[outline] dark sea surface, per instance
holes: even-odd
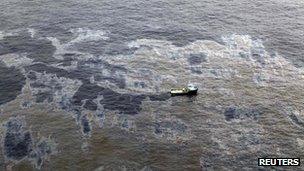
[[[263,157],[304,157],[304,38],[304,1],[269,0],[236,0],[222,1],[218,0],[186,1],[108,1],[88,0],[84,1],[66,0],[1,0],[0,7],[0,120],[1,124],[0,170],[163,170],[304,170],[304,166],[294,167],[257,167],[257,159]],[[185,86],[189,83],[195,83],[199,88],[199,95],[171,97],[168,91],[173,87]]]

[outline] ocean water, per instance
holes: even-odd
[[[304,91],[304,62],[303,51],[304,3],[300,1],[270,0],[249,1],[239,0],[222,1],[216,0],[196,1],[192,0],[182,1],[104,1],[90,0],[84,1],[64,0],[60,1],[36,0],[2,0],[0,6],[0,142],[0,170],[175,170],[304,170],[303,166],[295,167],[257,167],[257,159],[263,157],[304,157]],[[181,87],[193,82],[200,88],[197,96],[171,97],[168,91],[173,87]]]

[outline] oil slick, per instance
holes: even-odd
[[[104,137],[99,142],[98,136],[107,136],[116,140],[120,138],[116,135],[130,136],[136,140],[136,145],[153,144],[170,144],[173,148],[186,150],[189,158],[196,157],[198,164],[205,168],[224,169],[215,165],[221,163],[229,165],[231,161],[236,161],[242,157],[245,163],[250,162],[253,156],[245,152],[262,153],[262,149],[276,150],[283,154],[290,154],[279,148],[285,141],[271,137],[276,140],[274,147],[268,144],[267,137],[261,136],[269,133],[274,128],[268,127],[272,121],[266,117],[281,117],[282,123],[303,128],[302,111],[299,106],[300,98],[295,96],[301,94],[304,83],[303,69],[295,67],[284,58],[277,54],[273,55],[267,52],[261,40],[255,39],[247,35],[233,35],[223,36],[223,44],[208,40],[197,40],[182,46],[177,46],[172,42],[164,40],[148,39],[139,39],[131,41],[126,45],[132,53],[126,54],[94,54],[77,49],[82,44],[109,41],[108,32],[80,28],[69,31],[72,37],[64,41],[54,37],[39,37],[38,33],[32,31],[26,34],[2,36],[0,40],[0,49],[2,50],[0,67],[10,77],[14,76],[14,80],[4,77],[5,84],[15,85],[0,95],[0,104],[3,106],[9,102],[13,104],[16,97],[28,97],[20,100],[19,106],[26,111],[36,107],[45,105],[51,115],[55,111],[61,111],[65,117],[71,118],[79,134],[81,143],[80,148],[90,154],[94,143],[107,143]],[[3,141],[4,153],[7,162],[18,162],[28,160],[38,169],[43,169],[45,161],[49,160],[51,155],[56,154],[56,144],[52,138],[39,137],[35,138],[23,118],[18,116],[9,118],[4,127]],[[178,97],[171,98],[167,92],[171,87],[182,86],[194,80],[202,92],[196,98]],[[288,104],[282,103],[283,107],[279,107],[271,98],[280,101],[288,101],[292,97],[299,100]],[[12,92],[12,99],[1,99],[6,92]],[[41,49],[48,49],[39,56],[41,51],[33,48],[38,44]],[[235,151],[240,151],[240,157],[233,158]],[[173,155],[178,153],[170,151],[167,155]],[[195,151],[188,150],[187,147],[194,147]],[[19,142],[24,145],[19,147],[15,142]],[[301,136],[296,143],[301,143]],[[291,106],[289,111],[285,106]],[[18,52],[11,52],[16,48]],[[143,149],[144,153],[150,149]],[[213,149],[207,147],[213,145]],[[201,159],[199,164],[199,154]]]
[[[24,117],[18,117],[12,117],[7,120],[3,125],[5,131],[3,140],[2,140],[5,158],[7,163],[13,162],[14,163],[18,163],[24,160],[29,160],[37,169],[41,169],[45,161],[49,160],[50,156],[57,153],[56,147],[56,143],[50,138],[40,137],[39,140],[34,139],[30,130],[26,124]]]

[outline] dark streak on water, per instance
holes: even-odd
[[[260,117],[261,113],[262,114],[260,110],[252,108],[242,108],[234,107],[230,107],[226,109],[224,113],[225,117],[226,120],[229,121],[241,119],[245,119],[248,118],[256,120]]]
[[[11,53],[27,53],[27,57],[34,59],[34,61],[45,62],[52,62],[56,61],[56,59],[52,57],[56,49],[51,43],[49,40],[45,39],[35,39],[31,38],[29,34],[26,32],[16,36],[9,36],[0,41],[0,55]]]
[[[15,160],[20,160],[29,155],[32,150],[32,140],[30,132],[24,130],[24,126],[21,120],[16,119],[18,118],[13,118],[6,123],[6,133],[4,139],[4,147],[5,155],[9,158]]]
[[[38,141],[35,141],[32,137],[30,130],[26,127],[26,124],[24,118],[20,117],[11,117],[4,125],[6,132],[5,132],[3,148],[4,150],[4,154],[6,158],[12,161],[20,161],[24,159],[28,159],[32,161],[34,164],[36,168],[40,169],[43,163],[46,159],[50,155],[53,153],[51,145],[46,139],[42,139]]]
[[[90,83],[89,79],[93,74],[97,75],[97,80],[106,80],[116,84],[120,88],[125,88],[125,82],[123,78],[110,77],[106,77],[101,74],[102,69],[106,69],[112,73],[119,71],[126,72],[126,69],[120,66],[114,66],[100,60],[93,60],[89,61],[85,61],[79,62],[77,70],[68,71],[43,64],[40,63],[32,65],[26,68],[33,71],[40,72],[44,72],[48,73],[55,74],[59,77],[64,77],[68,78],[81,80],[83,84],[78,90],[75,94],[73,98],[73,105],[80,106],[84,105],[83,107],[89,110],[97,110],[97,104],[93,100],[97,98],[99,94],[103,96],[103,100],[100,101],[100,104],[103,104],[105,109],[114,110],[118,110],[125,114],[137,114],[141,110],[140,106],[143,100],[148,97],[153,101],[160,101],[167,100],[171,96],[167,93],[160,94],[152,95],[154,94],[149,95],[123,94],[118,93],[108,88],[101,87],[95,84]],[[47,94],[45,92],[38,94],[38,102],[41,102],[47,99],[51,101],[51,94]],[[86,64],[93,65],[101,65],[100,69],[97,70],[87,67]]]
[[[1,70],[0,79],[0,105],[8,102],[15,99],[20,93],[25,83],[25,78],[23,75],[18,69],[14,68],[8,68],[4,66],[4,65],[0,63],[0,72]]]
[[[36,74],[34,74],[36,73],[31,71],[27,73],[26,76],[28,78],[31,80],[36,80],[37,78]]]
[[[89,61],[80,61],[77,66],[77,69],[69,71],[62,69],[46,65],[47,64],[40,63],[34,64],[25,68],[29,71],[34,71],[42,73],[45,72],[51,74],[56,74],[58,78],[59,77],[63,77],[72,79],[76,79],[81,80],[81,81],[86,83],[90,81],[91,80],[89,80],[91,76],[95,76],[96,81],[106,80],[117,85],[120,89],[125,87],[125,81],[123,77],[118,77],[112,76],[114,77],[104,76],[102,73],[102,69],[106,69],[112,73],[113,74],[115,74],[115,72],[120,71],[124,72],[127,70],[120,66],[114,66],[100,60],[91,60]],[[92,65],[96,64],[100,65],[100,67],[95,69],[93,69],[88,66],[85,65],[87,64]]]
[[[76,75],[76,73],[82,74],[86,73],[89,76],[94,75],[95,80],[98,81],[106,80],[117,85],[120,88],[125,88],[125,80],[122,75],[118,76],[116,76],[114,75],[118,72],[126,73],[127,71],[124,67],[120,66],[112,65],[104,61],[100,60],[89,60],[87,61],[80,61],[78,64],[77,70],[73,71],[73,75]],[[103,70],[106,70],[111,73],[111,76],[104,76],[102,73]],[[91,66],[94,66],[94,68],[89,67]]]
[[[83,115],[85,116],[82,116],[81,120],[81,124],[83,128],[82,129],[83,133],[86,135],[90,133],[91,129],[89,121],[87,117],[87,115]]]
[[[300,119],[294,114],[289,114],[289,118],[296,124],[301,127],[304,128],[304,121]]]
[[[73,98],[73,104],[77,106],[82,106],[84,101],[86,101],[84,107],[90,110],[96,110],[98,105],[94,103],[93,100],[102,95],[103,99],[99,101],[101,105],[102,104],[105,109],[112,110],[117,110],[124,114],[132,114],[130,115],[137,114],[141,109],[140,105],[141,107],[142,102],[146,97],[150,97],[151,100],[154,101],[156,100],[159,101],[167,100],[171,96],[169,94],[151,95],[146,95],[142,94],[138,95],[134,94],[121,94],[114,91],[108,88],[101,87],[93,84],[84,83],[78,90],[75,94]]]
[[[198,65],[202,63],[203,62],[207,62],[207,55],[205,54],[190,54],[188,58],[188,61],[190,65]]]

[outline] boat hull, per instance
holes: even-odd
[[[197,90],[191,90],[193,91],[183,92],[172,92],[171,90],[170,94],[171,92],[171,96],[176,96],[189,95],[196,95],[197,94]]]

